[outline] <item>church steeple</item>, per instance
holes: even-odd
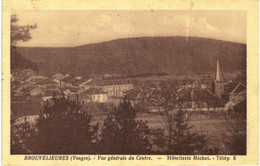
[[[214,91],[216,95],[220,98],[222,98],[222,94],[224,93],[224,82],[222,76],[222,74],[220,68],[219,62],[217,59],[217,67],[215,81],[215,86]]]
[[[223,82],[222,74],[220,68],[219,62],[217,59],[217,66],[216,73],[215,82]]]

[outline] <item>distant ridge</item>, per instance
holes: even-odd
[[[36,63],[39,69],[43,74],[50,75],[57,73],[57,72],[81,75],[110,74],[126,74],[166,72],[172,74],[183,74],[204,73],[215,70],[215,67],[217,59],[220,61],[221,67],[224,71],[231,71],[246,70],[246,44],[237,43],[212,39],[193,37],[177,37],[143,37],[137,38],[119,39],[97,43],[73,47],[18,47],[17,50],[22,56]]]

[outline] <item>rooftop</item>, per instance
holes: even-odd
[[[78,86],[85,82],[87,82],[87,79],[83,78],[79,79],[80,80],[77,79],[74,81],[72,83],[73,86]]]
[[[147,94],[147,92],[141,89],[136,88],[131,90],[130,90],[126,92],[125,93],[125,98],[129,100],[137,100],[139,98],[146,98]]]
[[[106,92],[103,92],[101,89],[97,88],[90,88],[80,93],[81,94],[86,94],[90,95],[99,94],[106,94]]]
[[[234,90],[230,93],[234,94],[241,93],[239,92],[246,91],[246,86],[244,84],[240,83],[233,89]]]
[[[36,78],[38,79],[34,79],[34,83],[37,84],[41,85],[50,84],[55,84],[55,82],[51,79],[50,78],[44,79]]]
[[[218,100],[218,97],[210,91],[206,89],[195,89],[189,88],[189,89],[181,91],[181,92],[177,94],[178,96],[178,100],[183,101],[203,101]]]

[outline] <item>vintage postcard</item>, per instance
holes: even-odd
[[[184,164],[203,165],[258,165],[258,159],[258,14],[258,0],[232,0],[228,1],[206,0],[195,1],[191,0],[122,1],[58,0],[3,0],[2,52],[2,165],[180,165]]]

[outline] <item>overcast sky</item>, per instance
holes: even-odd
[[[165,11],[148,10],[144,11],[134,11],[118,10],[116,11],[14,11],[13,13],[20,19],[17,24],[21,25],[32,24],[37,24],[38,28],[32,31],[32,39],[27,42],[21,42],[17,45],[24,46],[59,47],[75,46],[111,40],[121,38],[151,36],[191,36],[211,38],[242,43],[246,43],[246,11],[173,11],[169,10]]]

